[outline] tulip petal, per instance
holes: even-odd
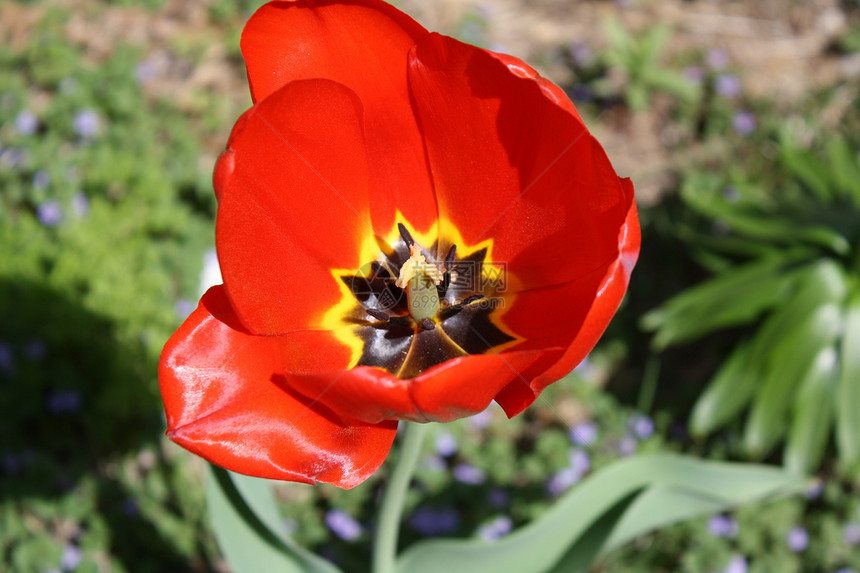
[[[379,368],[361,366],[345,371],[290,376],[290,385],[306,396],[325,405],[338,412],[344,412],[368,423],[377,423],[390,418],[426,422],[433,421],[448,422],[483,411],[499,391],[514,380],[518,380],[521,372],[538,362],[556,362],[564,349],[556,348],[539,351],[515,352],[466,356],[444,362],[411,379],[401,379]]]
[[[349,489],[367,479],[385,460],[396,433],[396,422],[386,422],[373,425],[336,415],[323,405],[308,399],[291,389],[282,375],[290,360],[289,343],[280,338],[251,335],[243,328],[233,310],[222,286],[215,286],[204,295],[199,306],[167,343],[161,357],[159,380],[167,416],[169,437],[185,448],[220,466],[247,475],[309,483],[323,482]]]
[[[254,101],[262,100],[292,81],[313,78],[328,78],[347,86],[357,93],[364,106],[369,158],[374,169],[371,178],[374,190],[373,223],[378,232],[385,232],[395,225],[395,213],[398,208],[416,231],[427,232],[436,219],[437,212],[420,133],[409,100],[406,75],[406,60],[409,48],[428,32],[407,15],[379,0],[300,1],[270,2],[256,12],[246,25],[241,44]]]
[[[625,294],[633,268],[638,257],[641,239],[636,204],[631,202],[625,223],[618,236],[619,255],[608,267],[600,283],[593,301],[579,324],[570,324],[571,331],[575,336],[560,359],[551,367],[526,384],[519,380],[512,382],[495,398],[510,418],[517,415],[534,401],[546,387],[569,373],[588,355],[612,319]],[[542,327],[540,319],[550,313],[554,316],[560,312],[570,320],[572,314],[563,312],[565,300],[578,300],[577,288],[589,290],[589,284],[571,283],[550,289],[548,295],[557,295],[557,302],[553,303],[552,296],[543,296],[544,311],[540,309],[537,295],[532,301],[531,312],[532,319],[539,319],[532,324],[536,331]],[[532,293],[527,293],[518,297],[513,306],[526,309],[528,301],[522,299]],[[633,188],[629,180],[622,180],[624,187],[632,198]],[[543,344],[559,344],[560,332],[555,339],[543,340]],[[510,311],[505,316],[505,320],[511,320],[513,316]],[[547,330],[551,330],[546,322],[542,324]],[[518,325],[511,328],[522,328]]]
[[[349,88],[328,80],[307,80],[290,83],[253,107],[235,128],[228,150],[222,155],[215,175],[220,193],[216,232],[216,243],[225,286],[236,313],[248,329],[257,334],[276,334],[317,327],[327,309],[340,301],[340,288],[331,268],[358,268],[361,263],[359,249],[363,237],[372,234],[369,215],[366,156],[364,149],[361,103]]]
[[[506,264],[517,291],[574,280],[612,262],[617,255],[617,232],[623,223],[632,198],[628,196],[599,144],[593,139],[566,96],[523,63],[509,56],[500,56],[434,33],[421,38],[410,54],[409,80],[415,108],[421,125],[434,178],[441,217],[455,223],[468,245],[492,237],[494,262]]]

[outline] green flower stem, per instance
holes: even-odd
[[[383,495],[379,522],[374,541],[372,573],[395,573],[399,528],[408,487],[419,458],[428,424],[409,422],[402,422],[404,429],[399,456]]]

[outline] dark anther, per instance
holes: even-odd
[[[379,262],[375,261],[371,265],[372,275],[374,278],[389,279],[393,277],[386,267]]]
[[[421,328],[424,330],[431,330],[435,329],[435,324],[432,320],[428,318],[424,318],[420,323]]]
[[[390,316],[385,312],[379,310],[373,309],[364,309],[367,314],[380,321],[386,322],[390,320]]]
[[[445,267],[446,271],[450,271],[452,269],[454,262],[456,258],[456,245],[452,245],[449,250],[445,258]]]
[[[409,231],[407,229],[404,224],[398,222],[398,228],[402,239],[407,247],[411,247],[415,242]]]
[[[460,304],[461,306],[465,306],[471,304],[471,303],[484,298],[484,294],[475,294],[470,296],[463,300]]]

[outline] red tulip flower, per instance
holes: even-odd
[[[159,375],[171,440],[225,468],[249,475],[351,488],[378,469],[391,447],[398,420],[447,422],[482,411],[495,399],[510,417],[522,412],[547,386],[570,372],[590,351],[619,306],[638,254],[640,238],[631,182],[620,178],[566,95],[523,62],[429,32],[406,15],[378,0],[293,0],[266,4],[248,22],[241,41],[254,104],[238,121],[215,169],[214,182],[218,202],[216,243],[224,284],[211,288],[164,348]]]

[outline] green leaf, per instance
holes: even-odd
[[[855,293],[848,304],[845,316],[845,327],[840,349],[841,368],[836,395],[836,439],[840,460],[848,470],[860,472],[860,420],[860,368],[860,293]]]
[[[786,311],[796,319],[785,324],[771,348],[762,383],[757,391],[744,434],[744,446],[754,456],[764,456],[785,433],[792,398],[804,375],[810,368],[819,351],[834,342],[841,328],[840,305],[830,301],[830,293],[825,286],[811,282],[796,297],[805,299],[804,295],[820,299],[821,305],[806,314],[801,304],[794,308],[790,303]]]
[[[836,348],[831,344],[820,351],[806,375],[795,398],[791,427],[784,452],[784,466],[790,471],[800,474],[812,473],[818,468],[825,451],[832,426],[833,416],[833,400],[838,374],[838,361]]]
[[[580,570],[595,555],[659,525],[702,512],[718,511],[776,496],[803,490],[807,485],[805,480],[772,467],[704,461],[668,454],[645,455],[618,461],[588,477],[559,500],[540,518],[502,539],[492,543],[481,540],[435,540],[418,543],[407,549],[398,561],[398,571],[405,573],[493,573],[500,571],[515,571],[522,573],[566,572]],[[571,550],[585,538],[590,546],[581,545],[590,555]],[[689,512],[681,507],[684,503],[691,503]]]
[[[826,149],[828,162],[835,186],[847,196],[853,198],[855,204],[860,206],[860,162],[857,157],[843,137],[835,137],[828,142]]]
[[[228,562],[235,573],[275,572],[280,573],[340,573],[335,566],[293,543],[282,531],[281,520],[269,481],[232,473],[212,465],[207,485],[207,505],[217,541]]]
[[[759,371],[756,364],[751,361],[753,345],[748,341],[740,341],[732,353],[724,362],[696,403],[691,414],[690,425],[691,433],[696,436],[704,436],[718,429],[733,419],[748,405],[755,393]]]
[[[650,330],[658,329],[653,342],[654,347],[659,350],[671,345],[694,339],[720,328],[748,323],[758,317],[761,313],[782,301],[794,285],[798,272],[785,272],[791,261],[781,257],[775,257],[746,264],[684,291],[664,304],[662,308],[645,315],[642,320],[643,328]]]
[[[784,132],[781,136],[780,158],[782,164],[820,199],[828,202],[833,198],[829,188],[829,176],[828,167],[814,157],[808,150],[798,148],[791,140],[792,136]]]

